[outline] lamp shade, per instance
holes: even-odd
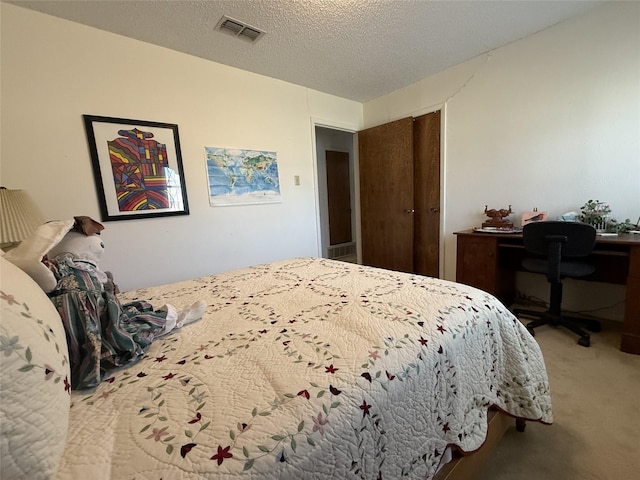
[[[44,216],[27,193],[23,190],[11,190],[0,186],[0,248],[4,248],[19,243],[26,238],[38,227],[44,223]]]

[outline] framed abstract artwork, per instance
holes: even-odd
[[[101,212],[102,221],[125,220],[189,214],[187,194],[183,170],[179,138],[177,125],[164,123],[88,115],[83,115]]]

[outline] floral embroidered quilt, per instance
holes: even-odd
[[[485,292],[452,282],[324,259],[302,258],[277,262],[120,295],[122,302],[146,299],[156,306],[167,302],[182,308],[202,298],[208,305],[203,319],[155,342],[141,362],[114,373],[90,393],[73,393],[67,446],[57,478],[68,479],[323,479],[432,478],[448,445],[455,445],[465,452],[480,448],[487,433],[487,410],[491,405],[517,417],[549,423],[553,422],[549,387],[543,358],[536,342],[521,324],[500,302]]]

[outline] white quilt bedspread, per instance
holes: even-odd
[[[167,302],[182,308],[201,298],[209,305],[203,319],[155,342],[142,362],[113,374],[92,393],[72,394],[71,424],[59,479],[152,479],[241,478],[264,479],[431,478],[447,445],[456,445],[466,452],[478,449],[484,441],[487,428],[487,408],[493,405],[517,417],[552,423],[551,402],[545,366],[538,345],[518,320],[499,301],[479,290],[450,282],[328,260],[306,258],[283,261],[121,295],[122,302],[144,298],[157,308]]]

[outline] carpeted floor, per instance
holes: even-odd
[[[478,476],[477,480],[633,480],[640,478],[640,356],[620,352],[620,323],[603,321],[602,332],[591,334],[591,347],[587,348],[578,345],[576,335],[564,329],[545,326],[537,328],[535,337],[541,347],[547,368],[552,392],[554,423],[550,426],[528,422],[525,433],[519,433],[511,427]]]

